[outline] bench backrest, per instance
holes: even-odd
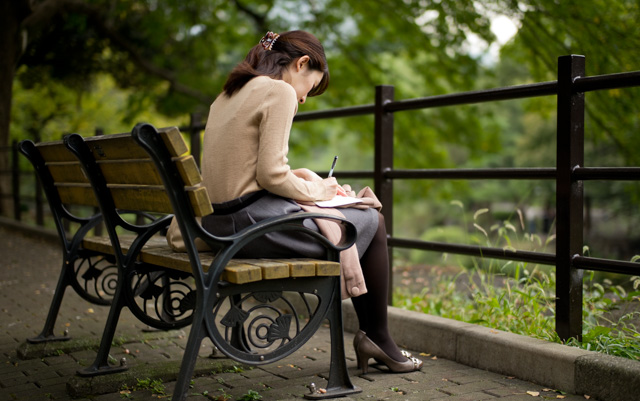
[[[69,151],[63,141],[34,143],[28,140],[21,142],[20,149],[31,161],[40,178],[50,202],[54,201],[69,205],[99,206],[91,192],[91,187],[89,181],[81,168],[79,161]],[[86,190],[92,196],[81,196]]]
[[[95,202],[96,196],[111,199],[115,208],[119,210],[151,212],[166,214],[173,214],[173,209],[162,180],[153,161],[149,155],[134,139],[130,133],[82,138],[76,134],[65,138],[66,145],[80,157],[83,164],[96,167],[105,185],[94,185],[93,190],[88,180],[70,185],[62,191],[65,199],[72,203]],[[186,155],[188,149],[183,137],[176,127],[158,130],[182,181],[182,188],[187,194],[195,215],[204,216],[213,212],[207,191],[201,184],[202,178],[192,155]],[[77,150],[86,145],[92,157],[82,160],[83,152]],[[95,187],[100,191],[106,190],[110,194],[94,193]],[[78,175],[74,165],[72,173]],[[70,156],[76,158],[67,150]]]

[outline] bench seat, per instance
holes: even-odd
[[[305,258],[294,258],[292,259],[232,259],[226,266],[221,279],[234,284],[242,284],[264,280],[289,278],[323,276],[340,276],[340,264],[336,262]],[[169,247],[164,237],[154,236],[146,244],[140,253],[139,258],[141,262],[191,273],[191,265],[187,253],[175,252]],[[111,240],[107,237],[88,237],[83,240],[83,248],[105,254],[114,254]],[[214,254],[210,252],[201,252],[199,253],[205,272],[214,258]],[[133,236],[125,236],[120,238],[122,251],[127,253],[134,238]]]

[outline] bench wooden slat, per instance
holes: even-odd
[[[98,162],[99,167],[107,182],[114,184],[145,185],[164,185],[155,165],[150,158],[142,159],[110,160]]]
[[[62,141],[56,141],[52,142],[43,142],[35,144],[36,147],[39,151],[44,160],[48,162],[78,162],[74,155],[69,152],[66,147]]]
[[[160,129],[159,131],[164,143],[172,156],[177,157],[182,155],[188,152],[189,150],[185,141],[178,128],[176,127],[169,127],[164,129]]]
[[[187,156],[183,156],[176,159],[174,161],[186,186],[194,186],[199,184],[203,181],[198,167],[193,156],[189,155]]]
[[[76,162],[59,162],[45,163],[55,182],[68,183],[89,183],[89,181],[82,169],[79,162],[75,161]]]
[[[92,188],[89,184],[58,184],[57,182],[56,186],[62,202],[63,204],[72,205],[94,206],[97,207],[99,205]]]
[[[174,213],[170,201],[166,194],[164,186],[157,186],[117,186],[109,187],[115,204],[118,209],[135,211],[136,210],[168,214]]]
[[[314,263],[316,270],[316,276],[340,276],[340,263],[331,261],[314,259],[301,259],[306,260]]]
[[[220,279],[236,284],[243,284],[262,280],[262,270],[260,266],[235,262],[231,261],[226,267]]]
[[[129,133],[122,134],[113,134],[102,136],[86,137],[85,141],[92,153],[96,161],[106,160],[148,159],[149,155],[143,148],[137,145]],[[108,137],[108,141],[103,139]]]
[[[187,253],[174,252],[166,244],[161,247],[145,247],[141,253],[141,260],[146,263],[191,273],[191,266],[188,255]],[[203,269],[206,272],[214,258],[214,254],[207,252],[201,252],[200,257]]]
[[[206,216],[214,212],[206,188],[202,187],[197,187],[195,188],[190,188],[188,192],[194,212],[197,217],[201,217]]]
[[[290,270],[288,264],[268,259],[234,259],[233,261],[244,264],[257,266],[261,268],[262,278],[266,280],[286,278],[290,277]]]
[[[279,262],[285,263],[289,266],[290,272],[290,277],[310,277],[316,275],[316,265],[308,259],[278,259]]]

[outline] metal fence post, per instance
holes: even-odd
[[[376,87],[375,98],[375,115],[374,130],[375,134],[374,157],[374,190],[383,206],[382,212],[384,216],[387,233],[388,236],[392,236],[393,230],[393,183],[391,179],[385,177],[385,173],[393,169],[394,117],[392,112],[384,112],[384,106],[394,100],[394,86],[382,85]],[[391,249],[389,249],[389,294],[388,305],[392,304],[393,276],[392,272],[393,266],[393,258]]]
[[[585,102],[584,93],[576,93],[573,88],[574,79],[585,75],[585,56],[571,55],[558,58],[557,131],[556,221],[556,332],[563,341],[573,337],[581,341],[582,331],[583,270],[572,267],[572,257],[582,255],[583,241],[583,181],[574,179],[573,168],[584,166],[584,110]]]
[[[97,224],[94,229],[93,231],[96,236],[101,236],[103,235],[104,227],[104,223],[100,222],[102,223]],[[104,129],[99,127],[96,127],[94,131],[94,135],[96,136],[100,136],[104,135]],[[95,206],[94,210],[94,214],[100,213],[100,208]],[[140,220],[138,220],[137,223],[140,223]]]
[[[17,222],[21,220],[21,212],[20,189],[20,174],[18,156],[18,143],[14,140],[11,147],[12,167],[12,182],[13,200],[14,218]]]
[[[42,184],[34,168],[33,173],[33,178],[35,185],[34,191],[35,203],[35,220],[37,226],[44,226],[44,206],[45,200],[43,195],[43,191]],[[41,140],[41,137],[39,131],[35,133],[34,142],[38,144]]]
[[[198,167],[202,166],[201,165],[201,138],[200,133],[201,131],[199,127],[201,126],[202,113],[195,112],[190,114],[190,120],[189,129],[190,139],[191,153],[195,160]]]

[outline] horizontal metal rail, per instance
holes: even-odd
[[[365,115],[373,115],[375,106],[372,104],[366,105],[348,107],[317,111],[298,113],[294,118],[294,122],[301,122],[321,119],[349,117]]]
[[[556,168],[494,168],[492,169],[423,169],[401,170],[389,170],[384,173],[385,178],[398,179],[515,179],[519,180],[536,179],[556,179]]]
[[[395,238],[389,238],[388,241],[390,246],[401,248],[416,249],[465,255],[498,259],[510,260],[548,265],[555,265],[557,257],[553,254],[518,250],[456,244],[437,242]]]
[[[499,101],[553,95],[557,94],[557,81],[546,82],[485,90],[477,91],[472,91],[405,100],[395,101],[386,104],[384,107],[384,112],[392,112],[459,105],[472,104],[494,101]]]
[[[606,168],[600,167],[594,168],[578,167],[573,170],[575,179],[580,180],[625,180],[627,181],[640,180],[640,168],[629,167],[613,168]]]
[[[584,92],[600,90],[623,88],[636,86],[640,86],[640,71],[633,71],[635,72],[630,72],[593,76],[576,78],[574,81],[573,86],[575,92]]]
[[[628,275],[640,275],[640,263],[598,258],[588,257],[575,255],[572,259],[574,267],[581,269],[599,271],[617,273]]]

